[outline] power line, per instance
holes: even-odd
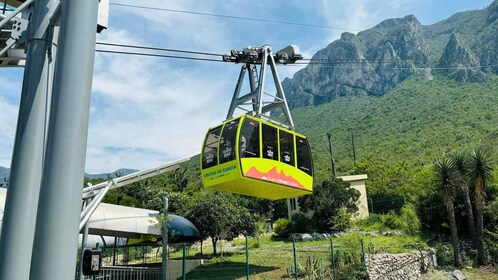
[[[171,9],[155,7],[134,5],[129,4],[117,3],[110,3],[110,5],[132,8],[152,10],[169,12],[186,14],[216,17],[241,20],[261,22],[290,25],[310,27],[317,28],[329,29],[349,31],[362,31],[358,30],[349,28],[335,27],[323,25],[311,24],[293,22],[285,21],[271,20],[258,18],[237,16],[199,12]]]

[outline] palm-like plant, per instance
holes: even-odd
[[[437,184],[439,188],[440,195],[446,207],[448,213],[450,225],[451,234],[453,243],[454,257],[454,264],[456,268],[461,268],[462,266],[458,236],[455,218],[454,203],[455,198],[457,194],[457,188],[454,182],[456,172],[456,168],[455,161],[450,158],[441,158],[436,160],[434,164],[434,172]]]
[[[458,188],[462,194],[464,199],[465,209],[470,233],[474,247],[477,248],[477,241],[475,229],[475,225],[473,211],[471,202],[469,194],[469,188],[467,182],[465,178],[467,171],[467,157],[465,152],[461,152],[452,157],[455,164],[455,182]]]
[[[485,256],[483,240],[483,217],[485,201],[485,189],[486,183],[491,179],[492,170],[491,157],[489,152],[481,148],[471,152],[469,160],[469,173],[471,181],[474,185],[475,191],[476,224],[476,232],[478,257],[478,263],[481,265],[485,264]]]

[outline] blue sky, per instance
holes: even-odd
[[[108,172],[121,168],[145,169],[198,153],[206,130],[224,120],[238,75],[240,65],[230,64],[105,54],[97,53],[95,63],[86,167],[87,173]],[[357,0],[303,1],[292,0],[260,1],[227,0],[197,1],[188,0],[150,1],[110,0],[117,3],[199,12],[328,26],[337,28],[322,28],[259,22],[122,7],[110,5],[109,29],[97,36],[97,41],[219,53],[227,53],[232,49],[268,44],[278,50],[290,44],[298,45],[307,58],[339,37],[346,29],[353,33],[372,27],[384,19],[414,14],[423,25],[435,23],[461,11],[484,8],[492,1],[470,0]],[[0,68],[0,166],[10,167],[23,73],[23,68]],[[279,67],[280,78],[291,77],[300,67]]]

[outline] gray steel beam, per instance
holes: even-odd
[[[24,74],[19,113],[11,166],[11,172],[9,190],[7,194],[0,246],[0,279],[14,279],[27,280],[29,276],[37,210],[45,147],[46,124],[48,109],[50,105],[51,79],[53,70],[51,60],[47,55],[47,51],[52,45],[51,32],[40,29],[39,25],[48,14],[49,0],[40,0],[35,3],[33,15],[28,29],[27,54],[27,64]],[[56,54],[55,47],[50,53]],[[58,37],[56,31],[54,38]]]
[[[76,265],[78,233],[80,210],[88,131],[88,125],[93,68],[94,64],[98,4],[98,0],[63,0],[61,8],[61,23],[52,102],[50,117],[46,151],[39,203],[35,238],[31,263],[30,279],[41,279],[64,280],[73,278]]]
[[[277,92],[277,97],[285,102],[284,103],[283,105],[282,105],[284,113],[288,122],[293,131],[294,125],[288,104],[281,84],[280,81],[277,71],[275,62],[273,57],[271,55],[269,58],[271,62],[270,65],[273,78]]]

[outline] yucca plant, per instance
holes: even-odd
[[[455,184],[456,168],[455,161],[451,158],[438,158],[434,164],[434,173],[439,190],[440,195],[446,207],[448,213],[450,225],[451,234],[453,243],[454,259],[454,267],[461,268],[462,266],[458,236],[455,218],[454,203],[457,193],[457,188]]]
[[[455,163],[455,182],[464,199],[465,209],[469,230],[472,240],[474,248],[477,248],[477,241],[475,223],[473,211],[471,202],[469,194],[469,189],[468,184],[465,178],[468,172],[468,160],[466,152],[460,152],[452,157]]]
[[[469,175],[474,186],[475,190],[476,225],[477,251],[477,260],[479,265],[485,265],[485,256],[483,238],[483,219],[485,200],[485,188],[486,184],[491,178],[492,172],[491,155],[486,149],[481,148],[471,152],[469,160]]]

